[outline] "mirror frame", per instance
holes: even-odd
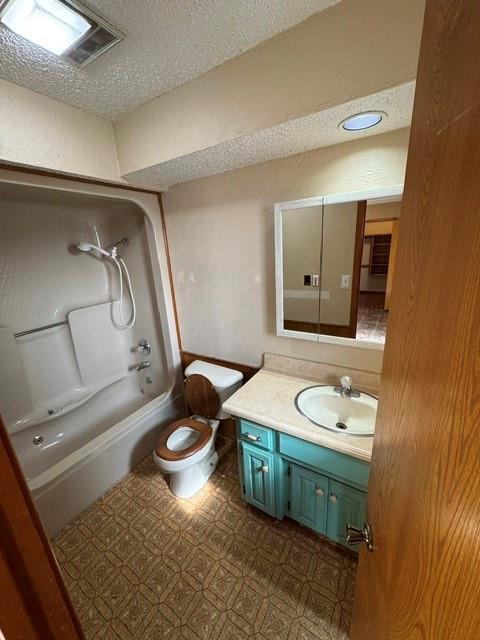
[[[284,329],[283,292],[283,228],[282,213],[289,210],[355,201],[399,197],[403,196],[403,184],[393,186],[327,195],[277,203],[274,206],[275,254],[276,317],[276,335],[292,338],[341,345],[384,351],[384,344],[373,343],[352,338],[347,338],[317,333],[310,333]]]

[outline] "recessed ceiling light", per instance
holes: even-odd
[[[81,14],[69,5],[59,0],[9,0],[1,12],[0,22],[22,37],[57,55],[62,55],[90,30],[92,24]]]
[[[367,129],[377,125],[381,122],[385,113],[378,111],[370,111],[353,115],[341,121],[339,125],[346,131],[357,131]]]

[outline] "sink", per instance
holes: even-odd
[[[374,396],[363,392],[355,392],[355,396],[340,393],[337,387],[326,385],[315,385],[307,388],[298,393],[295,399],[295,403],[297,410],[317,426],[342,434],[360,436],[372,436],[374,432],[378,399]]]

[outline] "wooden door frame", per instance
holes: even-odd
[[[0,549],[0,582],[2,586],[2,594],[0,600],[0,630],[7,640],[26,637],[30,640],[84,640],[84,634],[64,583],[51,546],[37,512],[5,426],[0,416],[0,527],[2,542]]]

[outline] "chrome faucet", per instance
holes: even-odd
[[[354,389],[352,385],[352,378],[347,375],[340,377],[340,384],[334,387],[334,391],[338,393],[343,397],[360,397],[360,392]]]
[[[151,365],[150,361],[144,361],[130,367],[131,371],[132,370],[140,371],[144,369],[149,368]]]

